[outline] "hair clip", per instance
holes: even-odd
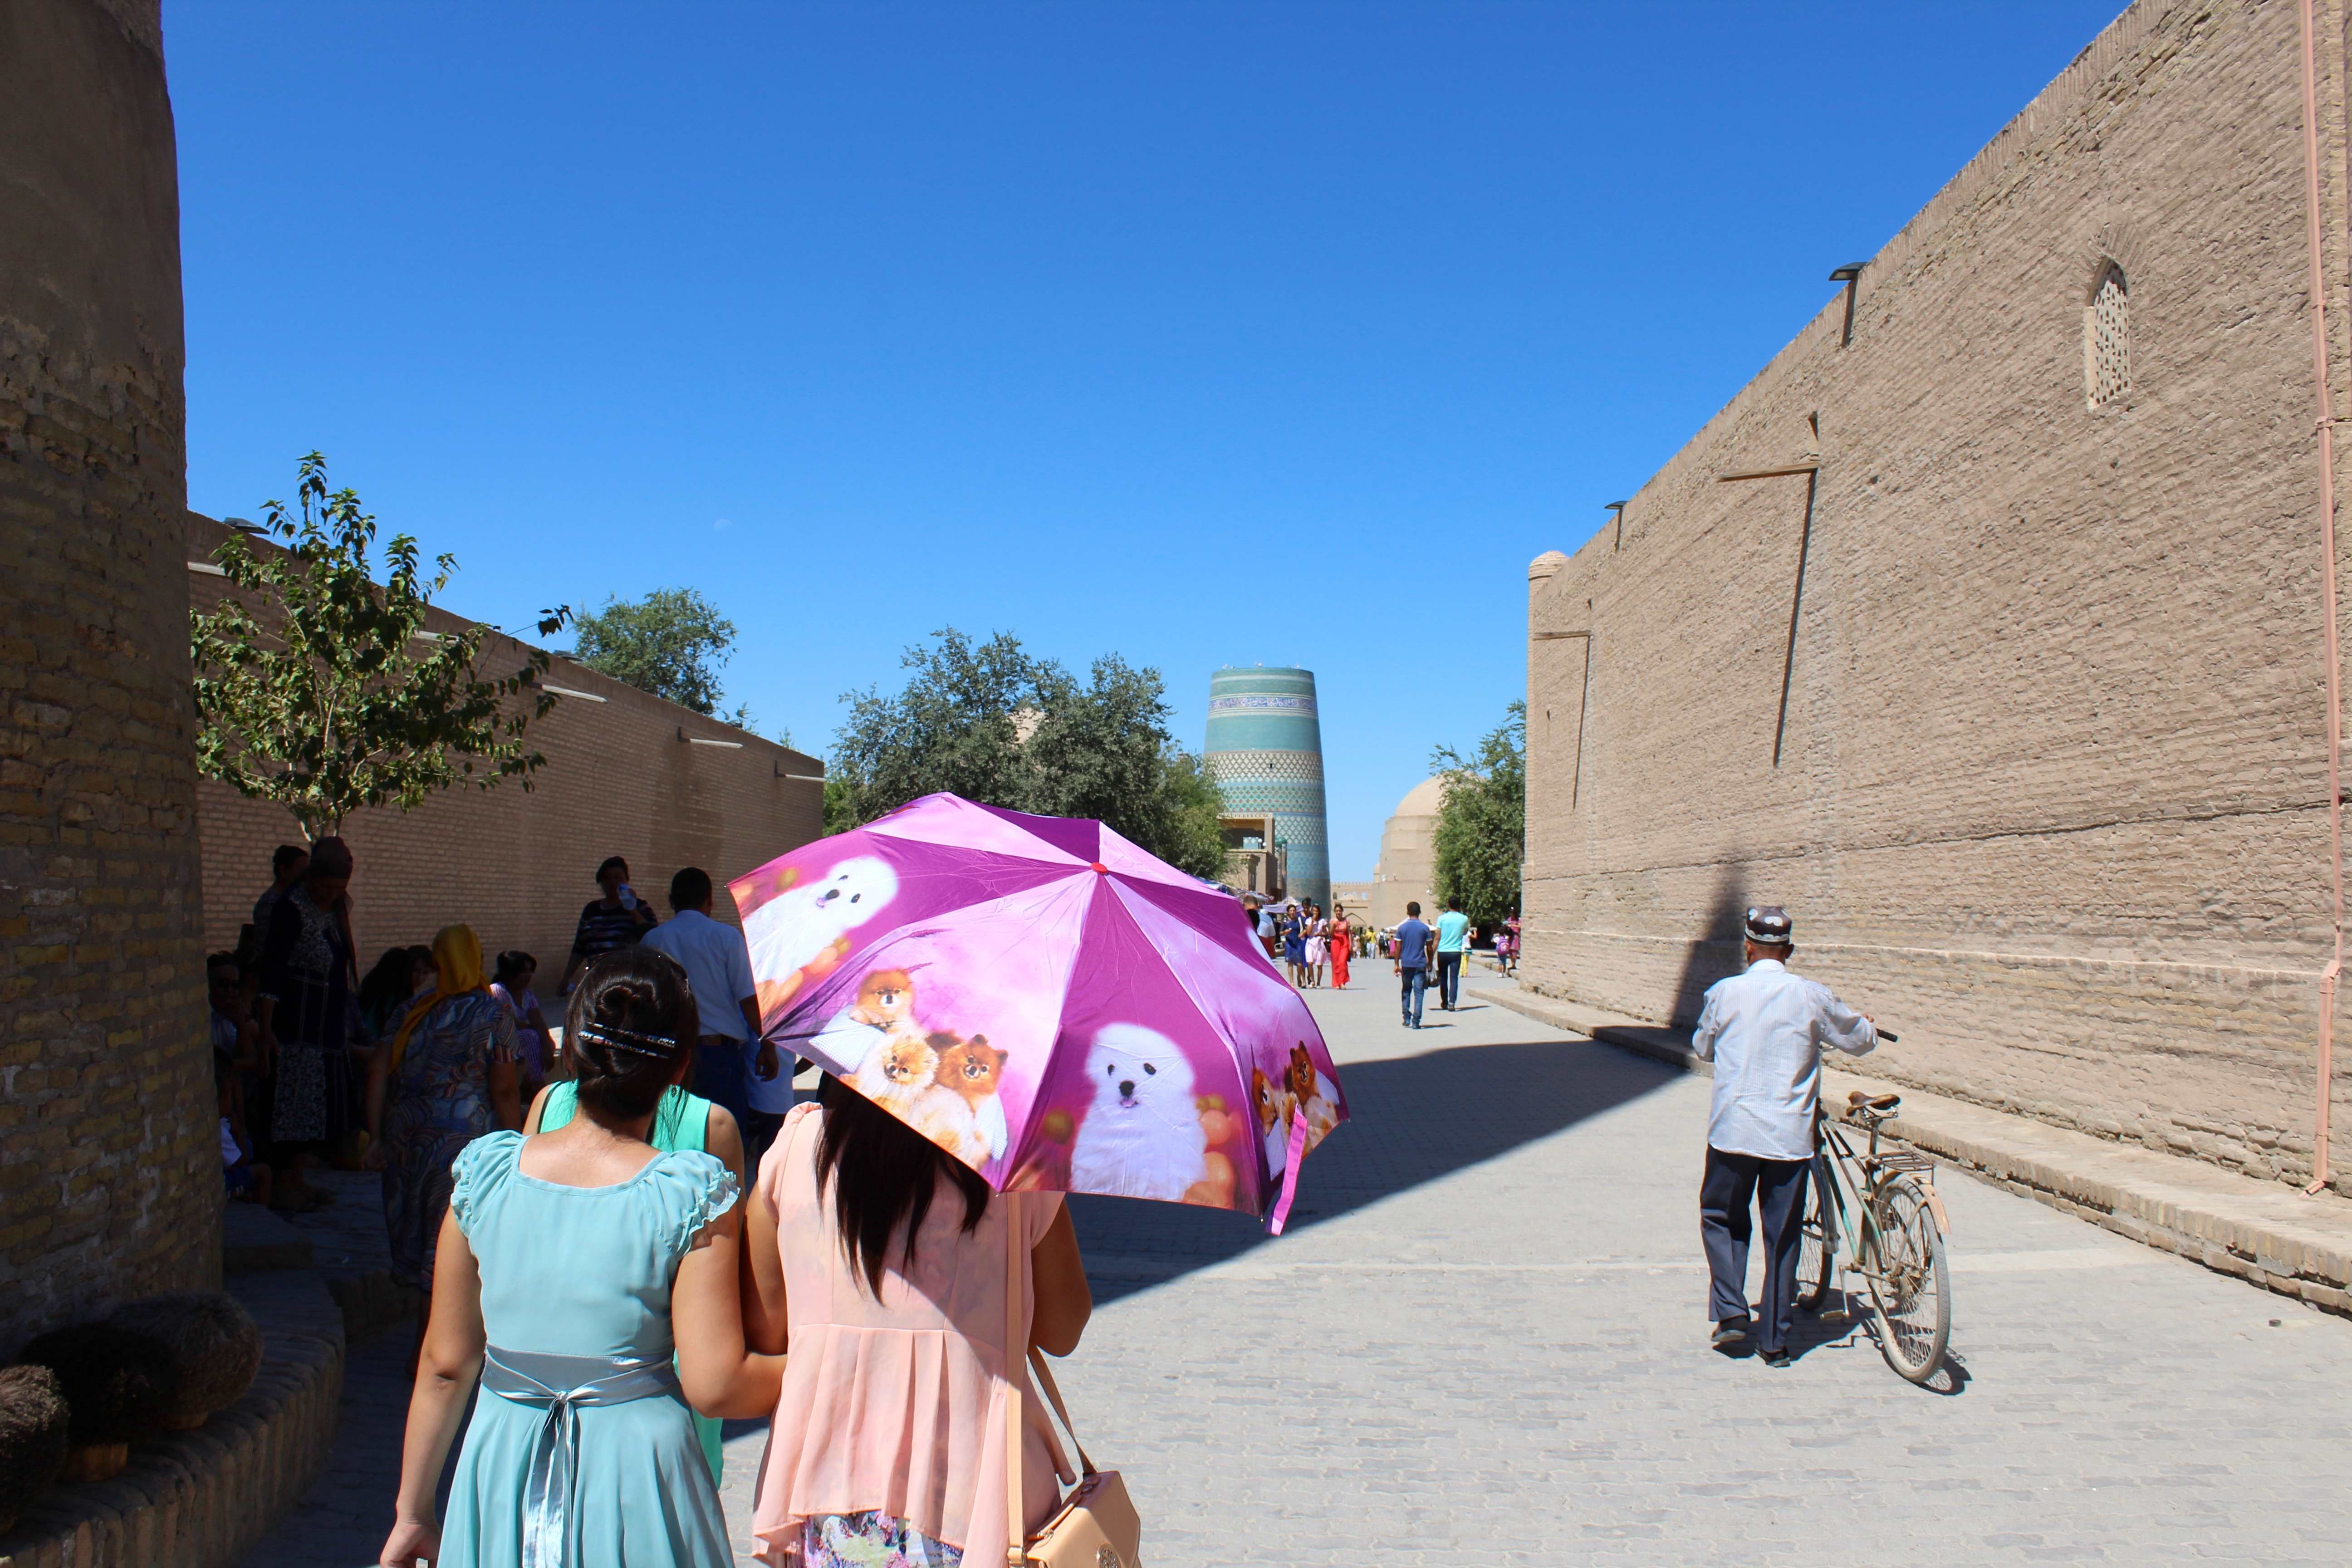
[[[666,1057],[675,1053],[677,1042],[672,1037],[645,1034],[608,1025],[585,1024],[576,1031],[577,1037],[638,1054],[652,1057]]]

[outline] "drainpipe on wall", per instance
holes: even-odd
[[[2319,1017],[2316,1036],[2315,1180],[2305,1191],[2315,1194],[2326,1189],[2329,1181],[2328,1151],[2332,1072],[2332,1021],[2343,956],[2344,895],[2343,806],[2340,778],[2342,741],[2334,513],[2333,417],[2325,314],[2314,0],[2301,0],[2300,17],[2312,339],[2318,409],[2317,430],[2320,464],[2320,526],[2328,750],[2327,772],[2331,840],[2333,956],[2319,978]]]

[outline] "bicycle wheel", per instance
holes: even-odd
[[[1876,1235],[1870,1289],[1882,1353],[1894,1370],[1913,1383],[1926,1383],[1942,1363],[1948,1341],[1951,1314],[1945,1247],[1921,1185],[1914,1175],[1898,1174],[1886,1181],[1871,1198]]]
[[[1837,1239],[1826,1184],[1826,1163],[1817,1157],[1810,1173],[1808,1195],[1801,1226],[1796,1279],[1796,1305],[1804,1310],[1818,1311],[1827,1303]]]

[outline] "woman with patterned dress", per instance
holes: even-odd
[[[425,1327],[422,1313],[431,1296],[436,1247],[451,1193],[454,1163],[467,1144],[494,1130],[520,1126],[520,1068],[511,1014],[490,994],[483,977],[479,939],[463,924],[444,928],[431,944],[437,987],[412,1005],[371,1063],[367,1099],[371,1144],[365,1163],[380,1170],[393,1275],[420,1293],[419,1342]]]
[[[1076,1348],[1092,1306],[1074,1227],[1059,1194],[1024,1193],[1010,1200],[887,1111],[828,1075],[816,1102],[794,1107],[764,1160],[747,1211],[745,1331],[754,1350],[789,1352],[759,1477],[751,1529],[757,1560],[774,1568],[981,1568],[1005,1563],[1008,1550],[1006,1417],[1011,1398],[1021,1400],[1024,1529],[1034,1532],[1059,1502],[1055,1477],[1074,1480],[1027,1374],[1030,1348],[1065,1356]],[[1008,1248],[1019,1248],[1020,1300],[1009,1302]]]
[[[407,1422],[394,1526],[378,1557],[384,1568],[411,1568],[420,1557],[464,1568],[730,1568],[732,1557],[719,1497],[689,1415],[758,1416],[775,1406],[782,1361],[745,1353],[740,1302],[738,1181],[709,1152],[657,1151],[646,1139],[663,1095],[690,1066],[698,1019],[684,973],[662,954],[631,946],[591,961],[565,1020],[579,1113],[559,1129],[532,1135],[499,1131],[472,1142],[458,1158],[434,1274],[433,1309]],[[443,1521],[435,1522],[436,1484],[461,1422],[466,1428]]]
[[[354,861],[344,841],[331,837],[316,840],[301,880],[274,904],[263,946],[256,1018],[268,1102],[268,1163],[276,1175],[273,1204],[298,1212],[332,1202],[331,1195],[307,1184],[304,1173],[310,1162],[330,1152],[354,1128],[358,1085],[350,1049],[354,969],[348,891]]]

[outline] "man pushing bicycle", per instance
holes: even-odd
[[[1813,1157],[1822,1057],[1825,1046],[1859,1057],[1874,1048],[1879,1037],[1870,1019],[1847,1008],[1826,986],[1790,973],[1786,966],[1794,951],[1792,923],[1782,907],[1748,908],[1741,921],[1746,971],[1709,988],[1693,1040],[1696,1056],[1716,1065],[1701,1202],[1702,1236],[1712,1278],[1709,1310],[1714,1347],[1728,1351],[1747,1341],[1752,1329],[1745,1293],[1752,1200],[1760,1212],[1765,1261],[1759,1350],[1764,1361],[1776,1368],[1789,1363],[1786,1339],[1793,1319],[1798,1247],[1809,1166]]]

